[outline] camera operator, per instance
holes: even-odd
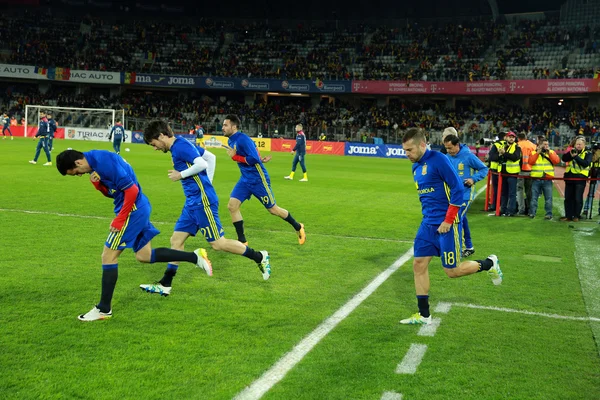
[[[521,150],[517,143],[515,143],[516,135],[514,132],[508,132],[505,136],[506,144],[498,149],[499,159],[498,158],[499,170],[502,174],[501,200],[500,209],[500,214],[507,217],[516,215],[517,211],[517,177],[521,170]]]
[[[591,148],[592,156],[592,161],[589,178],[598,178],[600,170],[600,143],[593,143]],[[590,180],[590,186],[588,192],[588,196],[585,202],[583,212],[583,216],[588,215],[588,211],[590,211],[590,219],[594,211],[591,209],[598,181],[594,180]],[[600,204],[598,210],[598,215],[600,215]]]
[[[494,172],[499,172],[501,168],[499,161],[500,157],[499,153],[499,149],[504,147],[506,145],[506,141],[504,140],[505,134],[503,131],[498,134],[498,140],[495,141],[491,146],[488,153],[489,169]],[[494,210],[496,209],[496,201],[498,190],[498,175],[492,174],[491,180],[493,191],[491,209]]]
[[[538,200],[541,193],[543,193],[544,197],[545,220],[552,220],[552,210],[553,204],[552,197],[553,187],[552,180],[547,178],[554,177],[554,166],[560,162],[560,158],[554,151],[549,149],[549,145],[548,140],[544,137],[539,137],[536,148],[529,157],[528,162],[531,167],[531,177],[533,178],[532,189],[532,195],[530,200],[529,215],[532,219],[535,217],[538,205]]]
[[[569,221],[578,222],[580,218],[583,205],[583,196],[586,184],[586,180],[589,176],[592,159],[592,153],[586,147],[586,139],[582,136],[577,136],[575,143],[575,147],[569,147],[562,157],[562,160],[568,164],[564,175],[565,179],[565,198],[564,202],[565,216],[559,219],[562,221]]]

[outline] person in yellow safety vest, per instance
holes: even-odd
[[[579,136],[576,140],[574,148],[569,147],[562,157],[562,160],[569,163],[565,171],[565,197],[564,202],[565,216],[560,218],[561,221],[569,221],[578,222],[581,217],[581,212],[583,205],[583,196],[586,184],[586,179],[589,175],[592,159],[592,152],[586,149],[586,141],[583,136]],[[568,178],[575,179],[582,179],[580,180],[571,180]]]
[[[502,179],[500,213],[503,216],[510,217],[516,215],[517,211],[516,197],[517,187],[517,179],[518,175],[521,170],[520,166],[521,162],[521,150],[516,141],[516,134],[511,131],[505,135],[506,145],[499,149],[498,171],[503,175]]]
[[[554,166],[560,162],[560,158],[553,150],[549,149],[549,144],[547,138],[539,137],[536,149],[532,152],[528,159],[528,163],[531,168],[531,177],[537,179],[532,179],[532,195],[530,199],[529,212],[529,217],[534,218],[537,210],[539,197],[543,192],[544,198],[544,203],[545,215],[544,219],[548,220],[552,220],[552,214],[553,202],[552,198],[553,194],[553,181],[547,178],[554,177]]]
[[[521,176],[530,176],[531,171],[531,167],[528,161],[531,153],[536,150],[536,145],[527,139],[527,135],[524,133],[519,133],[517,136],[518,140],[518,144],[521,149],[522,155],[522,160],[521,171],[519,174],[520,177],[517,182],[517,193],[518,215],[528,215],[529,205],[532,198],[532,180],[527,178],[521,178]]]
[[[598,178],[600,170],[600,145],[594,144],[591,149],[592,155],[592,162],[590,170],[589,178]],[[588,191],[588,195],[584,203],[583,212],[582,217],[586,217],[589,213],[589,217],[591,218],[594,210],[591,210],[593,199],[596,189],[598,181],[594,180],[590,180],[590,185]],[[598,210],[598,215],[600,215],[600,204]]]
[[[319,141],[326,141],[327,137],[326,137],[325,133],[321,133],[319,137]]]
[[[506,142],[504,141],[505,133],[501,131],[498,135],[498,140],[495,141],[490,148],[488,153],[489,167],[490,171],[497,172],[498,170],[499,149],[504,147]],[[491,178],[492,186],[493,190],[491,210],[496,210],[496,202],[498,186],[498,176],[494,173]]]

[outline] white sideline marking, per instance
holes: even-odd
[[[381,398],[381,400],[402,400],[402,395],[401,393],[391,392],[384,392]]]
[[[411,247],[408,251],[399,258],[389,267],[381,273],[362,290],[322,323],[307,336],[300,341],[291,351],[287,353],[259,378],[246,388],[236,395],[234,399],[242,400],[259,399],[276,384],[297,364],[331,331],[367,298],[397,270],[413,256],[413,248]]]
[[[50,215],[55,216],[88,219],[94,219],[112,221],[113,218],[108,217],[84,215],[64,213],[31,210],[9,209],[0,208],[0,212],[10,212],[30,214]],[[317,236],[344,239],[351,239],[375,241],[381,241],[412,244],[413,240],[405,240],[384,238],[368,237],[363,237],[340,235],[323,234],[315,233],[310,233],[310,236]],[[259,231],[273,233],[290,233],[289,229],[285,231],[260,229],[253,229]],[[150,221],[154,224],[161,225],[174,225],[174,222],[154,221]]]
[[[416,344],[412,343],[407,353],[401,362],[397,367],[395,372],[398,374],[414,374],[420,364],[427,349],[427,345],[421,344]]]
[[[446,302],[439,302],[434,310],[435,313],[441,313],[446,314],[450,311],[452,304],[453,303]]]
[[[430,324],[426,324],[422,326],[419,330],[417,334],[419,336],[425,336],[432,337],[434,336],[436,332],[438,327],[440,326],[441,320],[440,318],[432,318],[432,322]]]
[[[463,307],[467,308],[506,312],[509,313],[517,313],[521,314],[539,316],[548,318],[568,320],[579,321],[587,321],[600,322],[600,318],[590,317],[585,317],[567,316],[555,314],[551,314],[524,310],[519,310],[500,307],[488,306],[484,306],[472,304],[460,303],[452,303],[453,306]]]

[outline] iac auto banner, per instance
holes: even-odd
[[[579,93],[600,92],[600,79],[554,79],[544,80],[484,81],[468,82],[412,82],[408,85],[406,81],[352,81],[352,93],[379,94],[433,94],[456,95],[484,95],[507,94],[558,94]]]

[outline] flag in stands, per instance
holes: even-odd
[[[39,67],[35,67],[34,73],[41,75],[46,75],[47,73],[47,69],[45,68]]]
[[[59,68],[49,68],[47,71],[47,78],[51,80],[69,80],[70,78],[70,69],[68,68],[63,68],[57,67]]]
[[[156,57],[156,53],[152,52],[147,52],[145,55],[145,59],[148,60],[154,60]]]
[[[136,73],[134,72],[126,72],[124,73],[123,82],[125,84],[134,84],[136,80]]]

